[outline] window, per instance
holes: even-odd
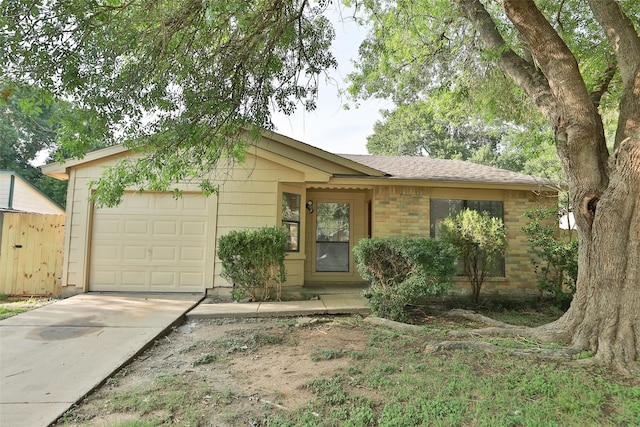
[[[283,192],[282,203],[282,224],[288,232],[288,236],[286,250],[289,252],[299,252],[300,230],[300,206],[301,196],[297,194]]]
[[[430,234],[432,238],[438,238],[440,233],[440,225],[445,218],[456,215],[465,208],[481,212],[487,212],[493,217],[499,218],[504,222],[503,201],[497,201],[463,200],[445,199],[431,199],[430,206]],[[505,259],[503,258],[498,261],[496,268],[490,271],[490,275],[496,277],[505,277]]]
[[[349,272],[349,260],[350,250],[349,245],[350,223],[350,205],[347,203],[318,203],[316,213],[316,272]]]

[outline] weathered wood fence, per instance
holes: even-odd
[[[23,296],[54,296],[59,294],[61,290],[62,264],[64,239],[64,229],[65,215],[0,212],[0,294]]]

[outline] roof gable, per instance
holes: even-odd
[[[49,214],[63,214],[64,212],[61,207],[29,182],[13,171],[0,170],[0,211],[21,212]]]
[[[311,175],[318,176],[326,175],[330,176],[384,176],[384,173],[366,165],[312,146],[297,140],[269,131],[264,131],[262,139],[254,144],[250,144],[247,151],[256,155],[266,157],[270,160],[278,162],[278,157],[282,164],[303,171],[308,171],[312,169],[321,173]],[[56,162],[41,167],[44,174],[60,179],[68,179],[68,168],[80,166],[92,162],[99,162],[114,156],[131,155],[133,152],[122,145],[117,145],[91,152],[81,159],[70,159],[62,163]]]

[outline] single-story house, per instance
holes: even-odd
[[[0,294],[27,296],[44,295],[49,296],[59,294],[61,287],[63,242],[65,217],[63,209],[27,181],[14,172],[1,170],[0,175]]]
[[[365,284],[354,266],[352,248],[362,238],[394,235],[435,236],[438,223],[454,209],[470,207],[488,211],[503,218],[507,227],[509,249],[500,277],[493,277],[483,286],[486,292],[510,293],[535,292],[536,282],[526,237],[521,231],[524,222],[522,215],[527,209],[556,205],[556,190],[544,179],[467,162],[416,157],[394,157],[363,155],[336,155],[275,133],[265,132],[261,141],[250,146],[244,162],[220,173],[219,194],[205,197],[194,184],[180,184],[183,196],[175,199],[171,193],[127,192],[118,208],[95,207],[89,200],[89,182],[99,177],[104,168],[131,154],[124,146],[114,146],[87,154],[83,159],[51,164],[42,168],[46,175],[69,180],[64,257],[63,292],[68,294],[92,291],[179,292],[204,292],[232,287],[220,276],[221,264],[216,257],[217,239],[230,231],[267,226],[286,226],[290,235],[286,260],[287,276],[285,286]],[[460,289],[466,291],[468,286],[461,281]]]
[[[12,171],[0,170],[0,210],[7,212],[21,212],[60,215],[65,213],[62,208],[39,190],[15,172]]]

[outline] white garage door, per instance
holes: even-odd
[[[216,223],[209,218],[215,218],[215,197],[205,197],[200,194],[185,193],[181,198],[175,199],[172,194],[160,193],[126,193],[122,204],[114,208],[96,208],[93,213],[91,246],[89,268],[90,290],[97,291],[200,292],[204,292],[208,265],[214,261],[214,248],[209,247],[209,242],[215,242],[214,230],[210,229]]]

